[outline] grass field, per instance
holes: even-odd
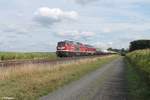
[[[27,53],[15,52],[0,52],[0,61],[9,60],[23,60],[30,59],[28,60],[33,59],[56,59],[57,58],[55,53],[49,52],[31,52]]]
[[[148,50],[140,50],[132,52],[126,55],[128,56],[126,58],[127,62],[127,75],[129,90],[129,94],[130,100],[150,100],[150,90],[149,92],[150,88],[150,49],[146,49]]]
[[[137,67],[136,68],[142,72],[143,72],[143,74],[147,76],[148,79],[148,76],[150,80],[150,49],[146,49],[148,50],[139,50],[132,52],[127,55],[128,60],[133,64]]]
[[[57,89],[57,88],[69,83],[70,82],[78,79],[82,76],[98,68],[102,65],[106,63],[107,63],[113,59],[114,59],[118,56],[111,55],[111,56],[102,57],[92,58],[85,59],[72,62],[64,64],[52,65],[54,66],[46,65],[35,66],[33,65],[24,66],[17,68],[18,67],[8,68],[1,68],[0,71],[0,99],[5,97],[14,98],[18,100],[36,100],[40,97],[49,93]]]

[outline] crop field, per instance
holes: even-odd
[[[150,83],[150,49],[145,49],[147,50],[140,50],[134,51],[128,54],[127,54],[126,58],[127,58],[128,65],[127,70],[128,68],[127,72],[127,76],[129,88],[129,93],[131,100],[149,100],[150,98],[150,90],[149,92],[150,86],[149,87]]]
[[[115,55],[111,55],[111,56],[100,57],[83,59],[73,61],[73,62],[62,64],[50,65],[46,64],[40,65],[25,65],[21,67],[20,67],[0,68],[0,99],[3,99],[8,97],[12,99],[23,100],[36,100],[40,97],[49,93],[57,89],[57,88],[69,83],[70,82],[78,79],[82,76],[86,74],[99,68],[100,68],[100,66],[107,63],[111,61],[117,57],[119,57]]]
[[[55,53],[49,52],[30,52],[26,53],[16,52],[0,52],[0,61],[13,60],[27,60],[28,58],[28,60],[43,59],[56,59],[57,58]]]

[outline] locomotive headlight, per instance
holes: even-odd
[[[57,49],[61,50],[65,49],[65,47],[58,47]]]
[[[65,47],[61,47],[61,49],[65,49]]]

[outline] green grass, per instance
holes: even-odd
[[[144,77],[148,79],[147,82],[149,80],[150,82],[150,49],[145,49],[147,50],[139,50],[132,52],[128,54],[127,53],[127,58],[130,62],[131,63],[144,75]]]
[[[49,52],[31,52],[27,53],[17,52],[0,52],[0,59],[1,61],[10,60],[23,60],[30,59],[28,60],[33,59],[56,59],[57,58],[55,53]]]
[[[150,90],[149,86],[143,78],[143,76],[137,71],[138,70],[134,68],[132,64],[126,61],[127,67],[126,77],[127,79],[128,92],[129,100],[150,100],[150,93],[149,88]]]
[[[34,66],[36,65],[27,66],[16,68],[1,69],[0,72],[0,98],[5,97],[12,97],[18,100],[36,100],[40,97],[49,93],[55,90],[59,87],[63,86],[74,80],[76,80],[80,78],[82,76],[88,73],[97,69],[102,65],[116,58],[116,56],[109,56],[105,57],[100,57],[87,59],[75,61],[70,63],[55,65],[52,66],[48,65],[44,65]]]
[[[148,50],[139,50],[132,52],[128,54],[127,54],[126,58],[127,68],[127,76],[129,91],[129,99],[132,100],[150,100],[150,90],[149,92],[150,88],[150,49],[146,49]]]

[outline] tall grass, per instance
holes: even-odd
[[[15,52],[0,52],[0,61],[9,60],[23,60],[30,59],[28,60],[33,59],[56,59],[56,57],[55,53],[47,52],[31,52],[27,53]]]
[[[76,80],[87,73],[96,69],[100,67],[101,65],[106,63],[110,61],[115,58],[117,57],[115,56],[108,56],[106,57],[102,57],[92,58],[75,61],[73,61],[69,63],[54,65],[50,65],[46,64],[37,66],[38,65],[31,65],[18,67],[8,68],[1,68],[0,71],[0,99],[5,97],[9,97],[14,98],[18,100],[36,100],[41,96],[48,94],[48,93],[53,91],[59,87],[64,85],[74,80]]]
[[[127,57],[131,63],[135,65],[137,69],[141,71],[148,76],[146,77],[150,79],[150,49],[145,49],[147,50],[139,50],[132,52],[127,55]]]
[[[128,54],[127,54],[126,58],[127,62],[127,75],[129,91],[129,95],[130,99],[128,100],[150,100],[150,90],[149,92],[150,88],[150,49],[145,49],[147,50],[139,50],[132,52]]]

